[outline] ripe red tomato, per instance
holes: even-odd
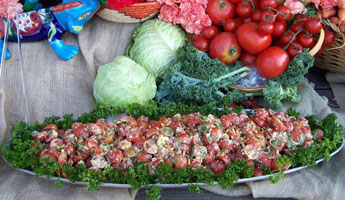
[[[241,48],[237,41],[235,35],[232,33],[228,32],[224,32],[219,34],[211,41],[210,46],[209,54],[211,58],[217,58],[221,61],[228,65],[229,65],[236,61],[240,56],[241,52]]]
[[[271,10],[264,10],[263,12],[262,10],[261,17],[261,21],[269,23],[270,22],[275,22],[275,13]]]
[[[288,31],[289,32],[285,32],[282,36],[281,34],[280,40],[283,45],[285,45],[289,43],[290,41],[291,40],[292,40],[294,34],[292,32]],[[294,42],[296,41],[296,37],[293,41]]]
[[[282,21],[276,21],[274,24],[274,29],[271,35],[276,38],[280,37],[285,31],[286,29],[286,23],[285,23]]]
[[[274,29],[274,23],[270,22],[271,23],[262,22],[262,21],[259,23],[258,30],[261,34],[267,35],[271,35],[273,33]]]
[[[205,38],[201,37],[196,37],[193,41],[193,43],[194,47],[201,51],[206,52],[209,50],[209,43]]]
[[[317,34],[321,31],[322,27],[322,24],[319,18],[315,17],[311,17],[313,18],[308,18],[305,23],[305,27],[304,28],[311,34]]]
[[[296,33],[297,32],[302,29],[304,28],[304,24],[301,22],[295,22],[297,21],[293,22],[290,26],[290,30]]]
[[[243,48],[249,53],[253,54],[257,54],[261,52],[270,46],[272,42],[272,37],[269,35],[263,35],[258,32],[257,28],[258,24],[251,22],[246,22],[239,27],[237,31],[237,39],[242,48]]]
[[[275,0],[261,0],[260,3],[260,7],[262,10],[266,10],[264,9],[268,7],[275,9],[277,6],[277,4]]]
[[[325,32],[325,36],[324,40],[323,45],[328,46],[332,45],[335,40],[335,34],[332,32]]]
[[[294,21],[303,22],[304,24],[307,20],[308,18],[306,15],[296,14],[294,18]]]
[[[225,24],[226,19],[233,18],[234,18],[236,12],[234,4],[233,4],[228,0],[210,0],[207,5],[206,12],[210,17],[212,21],[212,23],[219,26]]]
[[[241,60],[243,64],[247,66],[255,66],[255,62],[256,62],[257,55],[254,55],[249,53],[245,51],[242,51],[240,58],[240,62]]]
[[[291,15],[291,13],[289,7],[285,6],[279,6],[277,9],[278,13],[279,11],[278,17],[277,15],[278,20],[286,21],[290,19]]]
[[[251,18],[253,22],[260,22],[261,18],[261,13],[263,12],[259,9],[258,9],[254,11],[251,17]]]
[[[297,43],[294,43],[289,46],[287,51],[291,59],[292,58],[293,58],[299,54],[303,52],[303,48],[301,44],[296,42]]]
[[[301,32],[303,33],[300,33],[297,37],[298,42],[305,48],[312,48],[314,45],[314,37],[313,39],[312,35],[305,33]]]
[[[255,167],[254,170],[254,174],[253,175],[254,177],[259,176],[265,175],[264,174],[264,173],[262,169]]]
[[[236,4],[240,3],[242,1],[240,0],[230,0],[231,3]]]
[[[237,27],[237,23],[235,19],[227,19],[225,24],[223,28],[224,28],[225,32],[235,32],[238,26]]]
[[[242,0],[242,2],[238,3],[236,7],[236,11],[237,15],[243,18],[245,18],[249,17],[252,13],[252,9],[253,9],[252,5],[249,1],[245,0]]]
[[[212,26],[208,26],[204,28],[201,32],[201,34],[204,38],[208,40],[212,39],[218,34],[221,32],[219,28],[215,26],[211,25]]]
[[[289,63],[289,56],[287,52],[281,48],[279,47],[270,47],[262,52],[258,57],[256,61],[257,68],[260,74],[266,78],[274,78],[278,76],[283,73],[286,69]]]

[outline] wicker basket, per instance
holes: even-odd
[[[229,88],[232,89],[237,89],[243,92],[252,93],[261,93],[262,95],[262,92],[265,86],[263,85],[256,87],[246,87],[234,85],[230,85]],[[318,41],[314,47],[309,51],[309,54],[313,56],[319,51],[322,46],[324,39],[325,33],[323,29],[322,29],[320,33],[320,35]]]
[[[334,43],[329,47],[325,49],[323,53],[315,58],[315,66],[332,72],[336,72],[345,73],[345,48],[335,48],[342,46],[344,42],[341,36],[337,35]]]
[[[114,10],[104,7],[101,8],[97,13],[98,16],[103,19],[106,20],[113,22],[124,23],[135,23],[142,22],[149,19],[154,17],[159,11],[162,5],[158,2],[146,2],[144,3],[137,3],[132,5],[128,7],[126,7],[119,11],[118,10]]]

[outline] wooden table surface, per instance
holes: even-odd
[[[160,192],[162,193],[161,199],[166,200],[178,199],[179,200],[192,200],[190,199],[197,200],[210,200],[208,199],[215,200],[250,200],[255,199],[251,196],[229,197],[215,194],[204,190],[202,194],[196,194],[192,193],[186,188],[181,188],[177,189],[164,189]],[[315,67],[309,70],[307,77],[311,83],[312,81],[315,85],[314,89],[322,96],[326,96],[329,101],[329,106],[333,108],[337,108],[339,107],[334,98],[333,92],[331,90],[330,86],[325,78],[326,71]],[[144,189],[140,189],[137,194],[135,200],[144,200],[146,196]],[[255,200],[273,200],[272,198],[258,198]],[[291,200],[286,198],[274,198],[274,200]]]

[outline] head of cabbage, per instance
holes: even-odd
[[[156,85],[155,78],[149,73],[141,66],[129,58],[124,56],[119,56],[109,63],[100,67],[94,84],[94,90],[93,94],[97,102],[102,102],[108,104],[112,106],[121,107],[125,107],[130,104],[134,103],[138,103],[144,105],[151,99],[155,96],[156,90]]]
[[[133,41],[132,45],[128,47],[127,51],[127,55],[136,62],[145,68],[149,72],[157,78],[162,76],[166,68],[176,63],[177,61],[177,50],[185,44],[186,40],[186,35],[182,28],[175,26],[171,24],[158,19],[153,19],[145,22],[135,29],[132,35]]]

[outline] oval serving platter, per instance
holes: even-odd
[[[260,176],[256,177],[239,179],[239,180],[234,182],[234,185],[235,184],[258,181],[267,179],[272,176],[276,175],[277,174],[272,174],[268,175]],[[54,181],[60,179],[61,182],[74,184],[79,185],[86,185],[89,183],[87,182],[74,182],[74,183],[65,178],[52,177],[40,176],[40,178],[42,178]],[[121,184],[105,183],[99,186],[102,187],[119,188],[126,189],[130,188],[132,187],[128,184]],[[155,184],[158,186],[162,188],[179,188],[188,187],[189,183],[184,183],[182,184]],[[299,171],[308,167],[309,166],[302,166],[300,167],[294,168],[284,171],[284,174],[288,174],[293,173]],[[343,138],[343,142],[341,146],[335,151],[330,154],[330,158],[334,156],[341,151],[344,146],[345,142],[345,138]],[[28,170],[22,169],[16,169],[27,174],[36,176],[37,175],[33,172]],[[325,161],[325,157],[316,161],[316,164],[318,164]],[[203,183],[192,183],[201,186],[207,185]],[[5,161],[7,164],[11,166],[4,157],[2,157]],[[213,184],[218,184],[218,182],[214,182]],[[151,187],[152,185],[151,184],[147,187]],[[146,187],[141,187],[144,188]]]

